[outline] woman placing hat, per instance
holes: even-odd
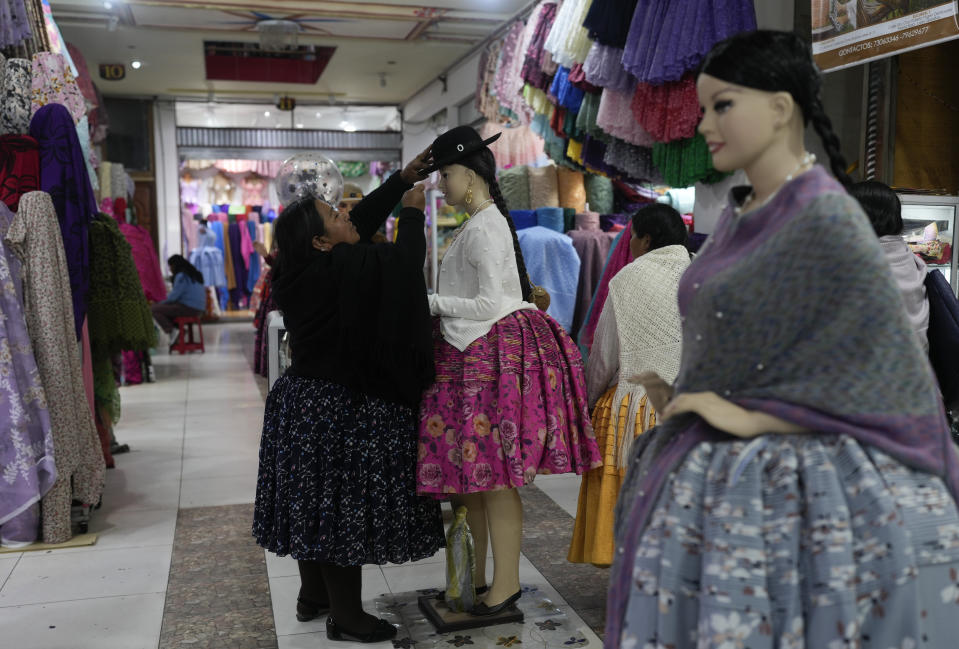
[[[272,290],[291,336],[292,365],[270,391],[264,416],[253,530],[258,544],[279,555],[297,558],[302,579],[296,616],[304,622],[328,611],[327,634],[330,639],[377,643],[395,637],[395,627],[364,612],[361,601],[361,565],[398,563],[430,557],[444,542],[439,503],[416,495],[416,410],[422,391],[433,379],[429,315],[423,271],[425,247],[422,187],[406,192],[421,176],[426,151],[345,215],[335,210],[340,186],[328,189],[323,199],[309,196],[288,205],[274,225],[278,253],[273,269]],[[402,196],[403,207],[396,244],[372,244],[369,240]]]
[[[425,392],[421,408],[418,483],[419,492],[441,498],[452,496],[455,505],[465,505],[474,539],[476,560],[474,583],[487,598],[470,612],[476,615],[492,615],[515,603],[521,597],[518,573],[522,527],[522,505],[516,488],[531,483],[537,474],[583,473],[603,463],[590,425],[583,365],[578,350],[561,326],[531,303],[531,287],[512,221],[496,180],[494,155],[487,147],[498,135],[484,142],[473,128],[460,126],[438,137],[432,146],[433,160],[430,171],[440,170],[439,189],[445,193],[446,202],[471,216],[454,235],[440,268],[437,293],[430,296],[430,311],[435,316],[433,345],[437,382]],[[488,538],[492,541],[495,578],[487,590],[485,567]]]

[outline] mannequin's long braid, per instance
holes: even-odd
[[[519,242],[515,225],[510,215],[507,204],[496,179],[495,176],[489,180],[489,192],[497,207],[508,223],[512,237],[517,267],[519,276],[523,299],[527,302],[531,300],[532,287]]]
[[[847,163],[842,153],[840,140],[833,130],[831,121],[825,111],[821,101],[817,98],[813,102],[809,112],[809,119],[817,133],[820,137],[829,159],[831,169],[835,177],[844,187],[849,188],[854,182],[846,171]]]

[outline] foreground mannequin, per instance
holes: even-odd
[[[680,283],[679,306],[684,319],[682,365],[674,387],[652,374],[640,376],[663,423],[638,439],[619,503],[616,556],[608,599],[606,643],[610,646],[825,648],[854,647],[955,647],[959,631],[959,514],[954,500],[959,489],[959,459],[950,439],[935,379],[903,308],[898,289],[870,224],[855,200],[804,152],[804,125],[811,123],[823,140],[835,176],[848,184],[837,141],[819,99],[821,81],[806,44],[796,34],[755,31],[721,42],[707,57],[696,85],[704,113],[700,127],[720,171],[744,170],[754,186],[732,191],[732,203]]]
[[[292,365],[271,389],[264,416],[253,530],[257,543],[280,556],[289,555],[297,559],[302,580],[296,615],[303,622],[330,611],[326,626],[328,639],[375,643],[395,637],[396,628],[362,609],[361,565],[399,563],[431,557],[444,542],[439,503],[416,495],[416,410],[422,390],[433,380],[430,325],[422,267],[425,255],[424,216],[425,197],[421,186],[403,194],[419,176],[423,155],[356,206],[348,218],[322,199],[305,198],[289,205],[275,223],[277,252],[271,286],[291,337]],[[370,239],[402,195],[404,203],[396,244],[370,244]]]
[[[670,206],[656,203],[642,208],[632,218],[630,247],[633,260],[609,282],[609,294],[598,322],[587,364],[587,386],[597,440],[604,453],[604,465],[583,475],[578,502],[576,520],[568,559],[572,562],[609,566],[613,559],[613,512],[625,472],[632,440],[656,424],[656,414],[642,386],[628,382],[631,377],[643,371],[655,371],[667,381],[673,381],[679,369],[681,353],[681,328],[677,300],[679,280],[691,261],[686,246],[688,232],[680,214]]]
[[[532,482],[537,473],[581,473],[602,464],[589,419],[582,362],[573,342],[556,322],[530,302],[531,288],[514,228],[495,178],[495,160],[487,145],[499,136],[484,142],[472,127],[456,127],[438,138],[431,148],[447,203],[471,215],[454,237],[441,265],[437,293],[430,296],[430,310],[436,317],[433,342],[438,381],[424,395],[421,409],[418,479],[420,492],[441,498],[453,495],[454,506],[466,505],[475,545],[476,562],[474,584],[487,597],[471,611],[475,615],[492,615],[515,603],[520,598],[519,564],[522,529],[522,505],[516,488]],[[492,544],[495,574],[487,593],[485,571],[488,537]]]

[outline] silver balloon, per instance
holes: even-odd
[[[344,180],[335,163],[324,155],[316,153],[301,153],[288,158],[281,167],[274,181],[279,199],[284,206],[304,197],[313,196],[333,205],[338,205],[343,194]]]

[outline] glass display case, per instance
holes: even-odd
[[[957,274],[956,242],[955,237],[957,210],[959,212],[959,197],[951,196],[936,196],[901,194],[903,226],[903,238],[911,250],[922,258],[930,268],[942,273],[955,291],[959,285]]]

